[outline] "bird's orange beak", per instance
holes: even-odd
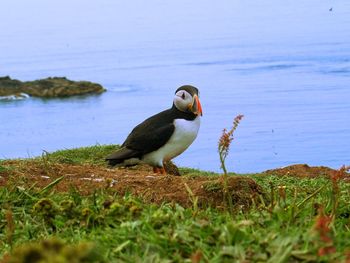
[[[197,95],[194,95],[193,99],[192,104],[189,105],[189,110],[191,111],[198,116],[202,116],[202,109],[200,101]]]

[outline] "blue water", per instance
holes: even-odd
[[[147,117],[171,106],[174,91],[179,85],[192,84],[200,89],[204,114],[198,138],[189,149],[175,160],[177,165],[219,171],[217,143],[223,128],[230,127],[233,119],[238,114],[245,115],[236,133],[227,161],[228,170],[238,172],[255,172],[296,163],[307,163],[311,165],[324,165],[336,168],[344,164],[350,164],[350,1],[345,1],[238,1],[226,0],[215,3],[209,0],[193,1],[181,0],[173,1],[149,0],[115,1],[111,0],[91,1],[2,0],[0,4],[0,74],[23,80],[30,80],[54,76],[65,76],[74,80],[89,80],[102,84],[109,91],[101,95],[63,99],[44,100],[32,98],[20,101],[0,102],[0,158],[26,157],[39,155],[44,151],[100,144],[122,143],[132,128]]]

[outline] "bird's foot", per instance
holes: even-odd
[[[165,171],[164,167],[153,167],[153,172],[156,174],[166,175],[166,171]]]

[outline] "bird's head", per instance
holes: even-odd
[[[202,116],[202,109],[201,104],[199,98],[199,92],[197,88],[193,86],[187,85],[185,85],[178,88],[175,93],[174,102],[175,107],[179,110],[185,112],[191,112],[196,115],[198,116]]]

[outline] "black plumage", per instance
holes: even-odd
[[[157,168],[162,168],[162,164],[165,159],[169,160],[184,151],[190,145],[197,135],[199,127],[199,118],[202,114],[201,106],[198,97],[198,89],[189,85],[185,85],[176,90],[172,107],[153,116],[147,119],[135,127],[123,143],[118,151],[106,157],[108,164],[112,166],[118,165],[121,166],[131,166],[143,161],[153,166],[155,172]],[[182,120],[181,125],[175,120]],[[181,126],[175,126],[175,123]],[[180,131],[176,132],[178,128]],[[193,124],[188,124],[193,122]]]
[[[109,165],[114,166],[122,162],[126,159],[133,158],[140,158],[144,155],[160,148],[167,142],[173,133],[175,128],[173,123],[174,119],[194,120],[197,116],[195,114],[189,111],[185,112],[178,110],[173,104],[172,108],[159,113],[147,119],[135,127],[122,145],[120,150],[105,158]]]

